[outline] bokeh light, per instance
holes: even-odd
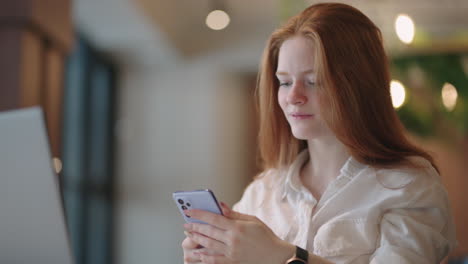
[[[405,100],[406,95],[405,88],[402,83],[396,80],[392,80],[390,84],[390,90],[392,101],[394,108],[400,108],[403,104]]]
[[[453,85],[449,83],[445,83],[443,86],[441,93],[442,99],[443,104],[448,111],[452,111],[455,107],[457,102],[458,94],[458,93],[456,89]]]
[[[413,21],[409,16],[404,14],[399,14],[401,15],[398,15],[395,21],[395,27],[396,33],[398,37],[403,43],[408,44],[412,43],[414,37],[415,29]]]
[[[53,166],[56,173],[59,174],[62,170],[62,162],[59,158],[55,157],[53,159]]]

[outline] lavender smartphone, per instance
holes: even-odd
[[[222,211],[218,203],[216,198],[211,190],[205,189],[206,190],[184,191],[173,192],[173,198],[179,210],[187,223],[201,223],[206,224],[205,222],[192,218],[184,214],[183,210],[192,209],[198,209],[203,210],[222,215]]]

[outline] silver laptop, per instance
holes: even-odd
[[[62,202],[59,192],[58,179],[52,168],[52,162],[41,109],[36,107],[12,111],[0,112],[0,264],[14,264],[18,263],[25,264],[73,264],[73,259],[68,234],[65,223]]]

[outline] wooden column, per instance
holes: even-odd
[[[47,126],[51,144],[52,154],[56,157],[60,156],[60,144],[64,69],[66,56],[72,47],[73,36],[70,0],[17,0],[13,1],[2,1],[0,9],[0,111],[15,109],[39,105],[44,109]]]

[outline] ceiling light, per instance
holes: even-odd
[[[227,27],[230,21],[229,15],[224,11],[220,10],[214,10],[210,12],[206,18],[206,25],[210,28],[214,30],[221,30]]]

